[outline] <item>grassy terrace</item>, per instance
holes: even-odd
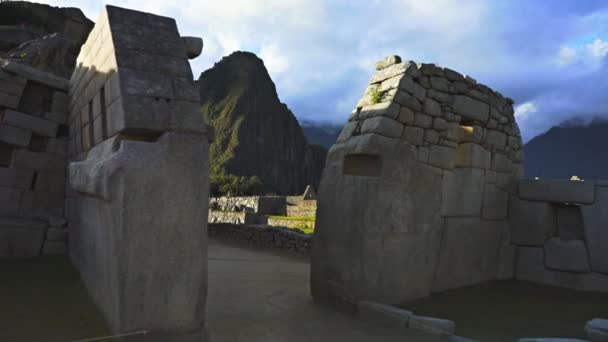
[[[314,228],[306,227],[305,228],[305,224],[299,225],[297,225],[297,222],[315,222],[315,217],[303,217],[289,216],[285,216],[267,215],[266,217],[269,219],[292,221],[294,222],[294,225],[286,228],[297,229],[301,231],[306,234],[313,234],[314,232]]]

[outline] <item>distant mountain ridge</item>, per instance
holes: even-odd
[[[296,118],[287,106],[280,101],[275,87],[262,60],[252,53],[239,51],[223,58],[211,68],[202,73],[198,81],[203,114],[215,131],[215,140],[210,147],[211,175],[227,174],[241,176],[257,176],[263,184],[263,192],[285,195],[301,194],[307,185],[311,184],[318,187],[327,152],[325,148],[309,144]]]
[[[312,121],[303,121],[302,126],[304,133],[310,143],[321,145],[328,149],[335,143],[344,125],[331,124],[311,122]]]
[[[526,178],[554,178],[569,179],[573,174],[584,179],[608,179],[608,120],[602,119],[597,119],[587,122],[577,119],[564,122],[552,128],[547,132],[530,140],[524,147],[524,171]]]

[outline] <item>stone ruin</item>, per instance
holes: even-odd
[[[188,60],[201,54],[202,42],[200,38],[180,37],[175,20],[107,5],[82,47],[71,79],[67,80],[15,62],[3,61],[0,67],[0,110],[2,117],[0,128],[0,192],[2,203],[0,226],[0,256],[36,256],[42,253],[65,253],[66,217],[69,223],[69,255],[93,299],[115,334],[145,329],[156,333],[203,334],[206,287],[208,179],[209,168],[208,151],[210,136],[200,113],[199,96]]]
[[[581,290],[608,291],[608,274],[606,268],[608,236],[604,194],[605,181],[522,180],[522,142],[512,107],[513,101],[468,77],[449,69],[430,64],[404,62],[396,55],[379,62],[366,91],[335,144],[329,152],[318,197],[317,221],[312,253],[311,290],[314,297],[354,308],[359,301],[368,300],[391,304],[399,304],[444,290],[476,284],[490,280],[515,278]]]
[[[199,112],[199,96],[188,61],[201,53],[202,39],[180,36],[174,19],[107,5],[84,44],[70,80],[12,61],[0,60],[0,257],[64,254],[67,249],[87,288],[114,333],[148,330],[154,333],[204,336],[206,287],[209,144],[212,137]],[[363,301],[401,303],[436,292],[495,279],[517,278],[583,290],[608,291],[607,182],[522,180],[521,138],[513,114],[512,101],[471,78],[432,64],[417,64],[392,56],[379,63],[366,91],[329,154],[316,202],[314,191],[280,200],[287,215],[301,216],[316,212],[317,220],[312,248],[311,289],[314,298],[354,306]],[[309,251],[310,240],[291,232],[259,229],[259,238]],[[259,198],[246,203],[260,211],[265,202]],[[250,232],[235,230],[230,233],[249,237]]]
[[[373,300],[393,304],[427,296],[433,292],[474,284],[496,278],[507,278],[513,275],[514,255],[509,236],[508,199],[522,173],[521,154],[522,143],[512,107],[513,101],[468,77],[452,70],[434,65],[402,61],[394,55],[379,63],[366,91],[329,154],[318,196],[317,222],[313,252],[311,286],[313,295],[319,298],[334,299],[353,304],[360,300]]]

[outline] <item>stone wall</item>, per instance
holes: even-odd
[[[285,215],[286,196],[238,196],[236,197],[214,197],[210,198],[210,203],[209,205],[212,210],[227,211],[245,211],[262,215]]]
[[[287,218],[283,219],[279,218],[274,218],[270,217],[267,221],[268,225],[274,226],[278,226],[292,228],[301,228],[314,229],[315,225],[315,221],[296,220]]]
[[[82,280],[114,333],[148,330],[153,335],[204,335],[204,321],[206,286],[207,211],[209,194],[208,177],[209,170],[208,149],[210,137],[199,111],[198,94],[193,82],[188,57],[197,57],[202,45],[201,39],[181,38],[173,19],[106,5],[81,51],[70,83],[69,128],[70,134],[69,195],[66,201],[70,236],[69,250],[72,261],[81,274]]]
[[[215,237],[245,242],[254,246],[284,250],[300,254],[310,255],[311,250],[312,236],[294,231],[294,230],[281,227],[274,227],[266,225],[245,225],[223,224],[209,224],[209,235]]]
[[[550,180],[540,180],[522,180],[518,187],[518,194],[511,197],[510,207],[511,229],[511,241],[517,247],[515,277],[519,279],[579,290],[608,292],[608,181],[584,181]]]
[[[305,217],[315,217],[316,213],[317,205],[316,199],[309,199],[305,200],[302,196],[287,196],[286,216]]]
[[[374,300],[386,303],[401,303],[447,289],[474,284],[495,278],[512,277],[514,260],[513,247],[509,244],[508,199],[522,173],[521,140],[512,105],[513,101],[458,72],[431,64],[404,63],[396,55],[379,62],[366,91],[328,155],[318,197],[317,219],[311,271],[311,291],[316,298],[353,305],[359,300]]]
[[[52,244],[56,246],[42,248],[50,223],[63,219],[66,179],[68,131],[66,126],[68,95],[68,80],[21,64],[0,59],[0,257],[33,257],[45,253],[57,253],[65,250],[65,238]]]
[[[251,212],[241,211],[225,211],[209,210],[208,221],[210,223],[219,223],[242,224],[265,224],[266,220],[265,216],[261,216]]]

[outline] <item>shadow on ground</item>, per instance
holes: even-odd
[[[2,299],[0,309],[0,341],[23,342],[43,341],[48,342],[63,342],[108,335],[109,331],[102,316],[97,310],[80,279],[78,273],[72,266],[66,256],[29,259],[0,260],[0,291]]]
[[[428,298],[404,304],[400,306],[418,314],[435,316],[455,320],[458,334],[483,341],[508,342],[516,341],[520,337],[538,337],[542,336],[584,338],[584,324],[592,318],[608,316],[608,293],[594,293],[577,291],[513,280],[491,282],[475,286],[447,291],[436,294]]]

